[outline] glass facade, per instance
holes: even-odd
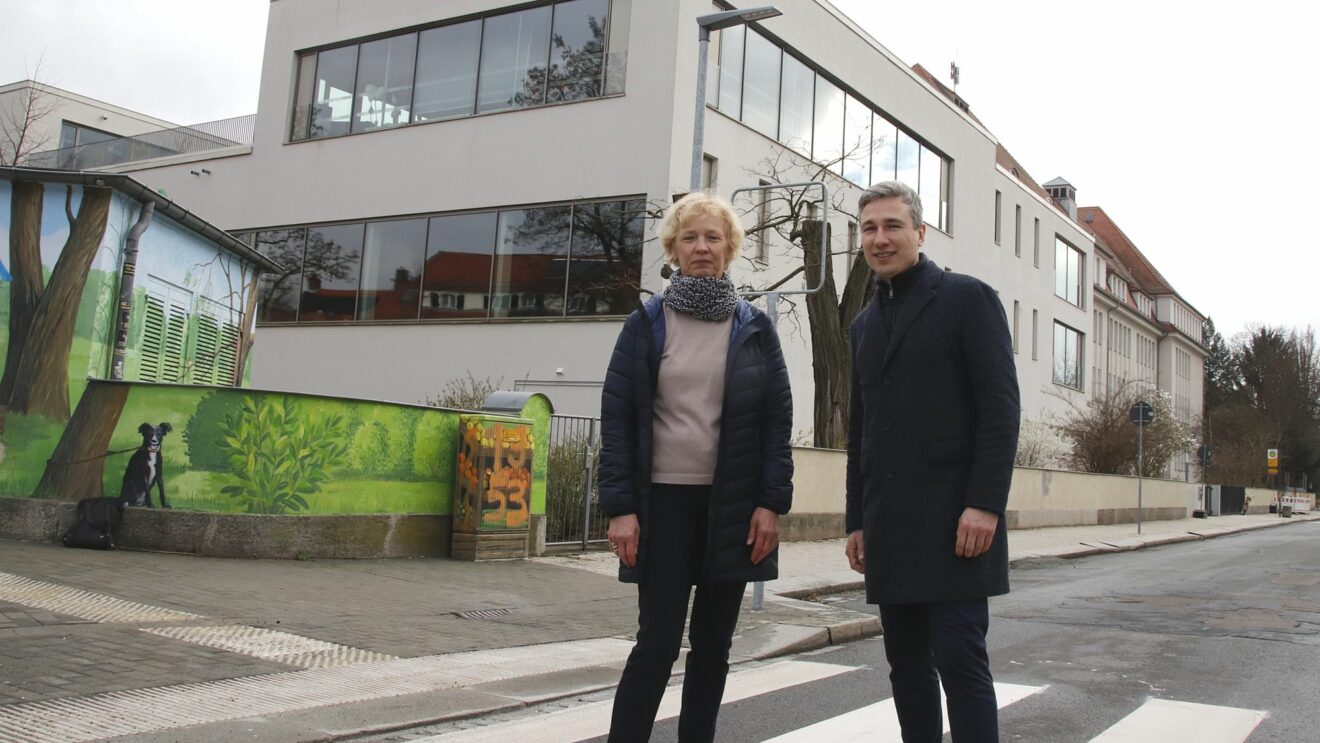
[[[624,29],[613,29],[611,15],[618,13],[626,20],[629,0],[566,0],[331,48],[300,53],[291,140],[299,141],[483,113],[600,97],[607,92],[606,72],[609,67],[608,93],[622,93]],[[612,29],[621,37],[613,52],[606,47]]]
[[[712,34],[712,58],[718,58],[718,72],[708,76],[707,102],[717,109],[781,143],[861,187],[895,178],[919,190],[926,222],[948,232],[950,223],[950,161],[903,129],[877,109],[828,79],[824,74],[749,27],[736,26]]]
[[[639,290],[646,210],[642,199],[615,199],[415,218],[265,230],[249,233],[256,250],[283,265],[284,273],[262,275],[259,320],[264,323],[386,321],[623,315],[634,309]]]

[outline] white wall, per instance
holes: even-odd
[[[36,143],[31,149],[25,144],[25,151],[35,152],[55,149],[60,146],[61,124],[66,121],[117,135],[128,136],[174,127],[178,125],[137,112],[115,106],[51,86],[38,83],[34,86],[28,80],[0,86],[0,113],[7,121],[12,113],[20,113],[27,104],[29,95],[35,93],[38,97],[38,106],[49,109],[49,113],[32,124],[29,129],[30,141]]]

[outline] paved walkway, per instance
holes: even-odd
[[[635,591],[615,580],[613,556],[602,553],[476,564],[449,560],[281,561],[220,559],[156,553],[71,551],[55,545],[0,540],[0,741],[75,741],[120,736],[138,741],[255,739],[274,740],[328,739],[489,712],[602,688],[615,684],[635,628]],[[733,651],[738,661],[757,659],[876,634],[877,617],[803,600],[813,594],[860,587],[860,577],[847,568],[842,539],[782,545],[781,580],[769,583],[764,610],[750,611],[750,589]],[[1147,523],[1138,536],[1134,524],[1011,531],[1010,554],[1014,561],[1080,556],[1309,521],[1319,517],[1258,515]]]

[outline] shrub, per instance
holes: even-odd
[[[316,493],[329,476],[329,465],[344,455],[348,448],[341,427],[344,421],[335,415],[317,415],[303,416],[294,397],[268,395],[257,398],[244,396],[241,410],[226,416],[223,442],[227,448],[229,467],[240,483],[222,488],[221,493],[239,500],[248,513],[277,514],[305,511],[309,506],[306,496]]]

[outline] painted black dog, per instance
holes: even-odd
[[[162,422],[158,427],[144,422],[138,429],[144,439],[142,445],[131,457],[124,475],[119,500],[123,505],[152,508],[150,490],[154,484],[159,490],[160,504],[162,508],[172,508],[166,501],[163,480],[161,446],[164,436],[172,430],[170,423]]]

